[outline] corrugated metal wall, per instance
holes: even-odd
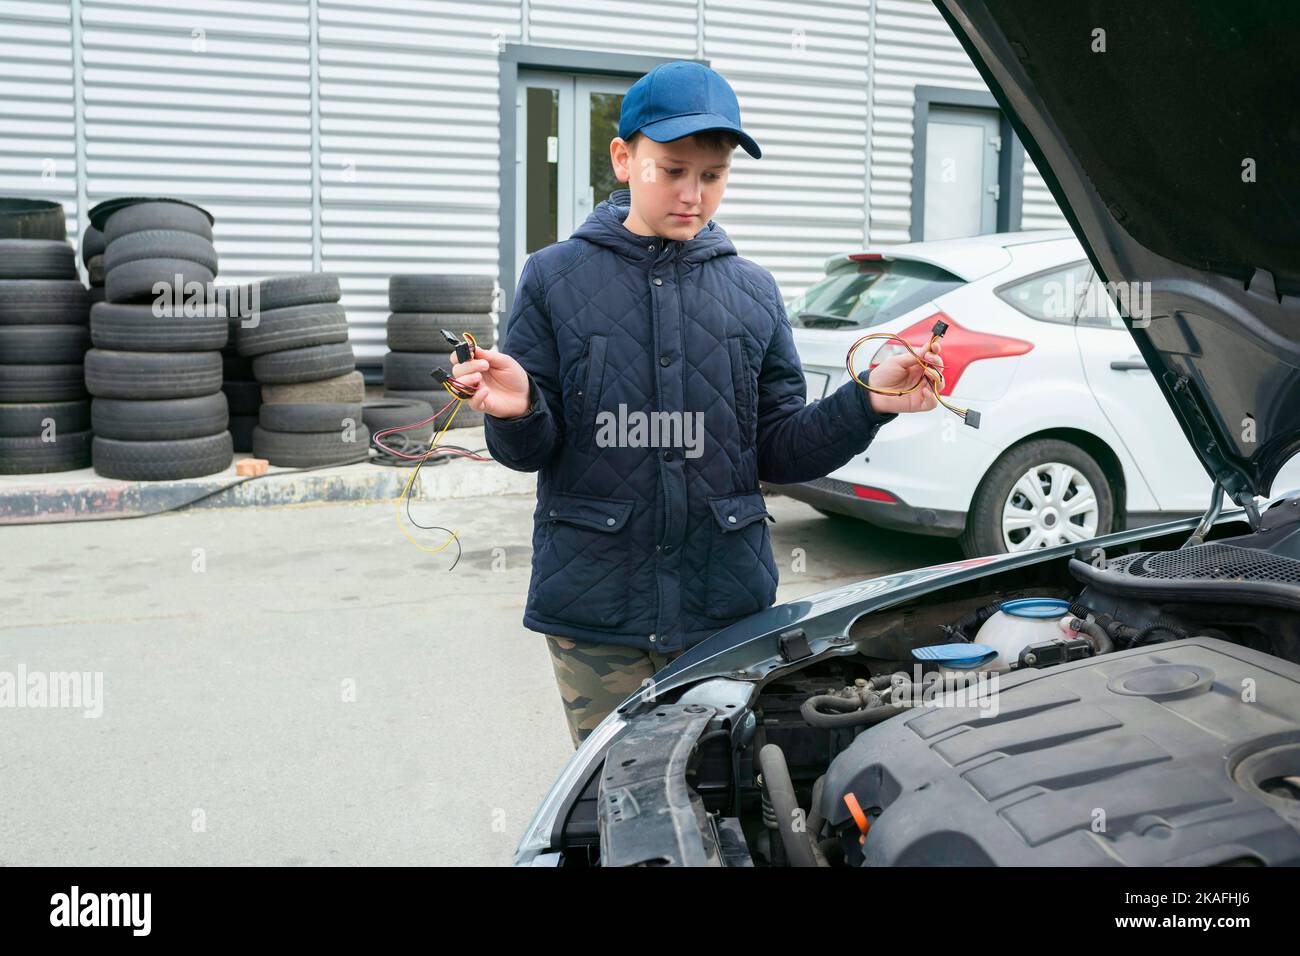
[[[771,269],[789,298],[817,279],[826,256],[858,245],[908,241],[910,221],[913,90],[919,84],[983,90],[979,76],[929,0],[665,0],[647,17],[641,0],[612,0],[598,7],[563,0],[487,0],[471,3],[387,0],[93,0],[0,0],[0,193],[63,200],[75,236],[79,188],[88,205],[119,194],[171,194],[203,204],[215,214],[223,279],[239,279],[318,268],[340,274],[359,358],[372,361],[382,354],[387,276],[398,271],[436,271],[497,275],[500,159],[498,52],[506,42],[674,57],[704,57],[735,86],[748,127],[766,151],[762,161],[737,151],[732,184],[718,215],[742,253]],[[1057,227],[1065,224],[1029,159],[1025,162],[1023,227]],[[76,69],[83,70],[84,170],[77,167]],[[74,60],[79,9],[82,61]]]

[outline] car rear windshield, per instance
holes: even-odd
[[[824,329],[863,329],[882,324],[900,316],[936,297],[964,285],[963,280],[935,266],[913,261],[865,260],[827,275],[794,300],[787,311],[793,327]]]

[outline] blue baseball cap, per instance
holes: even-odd
[[[738,135],[741,146],[755,159],[761,158],[761,152],[755,140],[741,128],[739,104],[733,89],[721,75],[708,67],[693,61],[678,60],[659,65],[636,81],[628,91],[622,102],[618,136],[626,140],[639,131],[656,142],[668,142],[707,130],[730,130]]]

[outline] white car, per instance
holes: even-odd
[[[916,349],[927,343],[937,318],[949,325],[942,341],[946,401],[979,412],[977,430],[941,406],[927,413],[900,416],[881,430],[864,454],[825,478],[795,485],[764,486],[808,503],[825,513],[850,515],[882,527],[959,538],[967,556],[1020,551],[1085,540],[1108,532],[1201,513],[1206,509],[1212,486],[1110,298],[1109,291],[1136,318],[1146,309],[1141,287],[1104,290],[1076,238],[1069,231],[1034,231],[915,243],[835,256],[826,262],[826,275],[788,305],[789,315],[806,376],[809,401],[817,400],[849,380],[845,354],[859,337],[876,332],[897,332]],[[857,350],[854,366],[864,380],[883,345],[871,340]],[[1300,463],[1293,459],[1274,482],[1275,490],[1300,486]]]

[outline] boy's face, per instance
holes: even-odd
[[[728,181],[732,148],[710,149],[700,146],[692,136],[664,143],[642,136],[636,143],[634,155],[623,138],[615,137],[611,142],[611,159],[617,179],[628,184],[631,195],[631,207],[624,226],[639,235],[685,240],[693,238],[710,220],[720,203]]]

